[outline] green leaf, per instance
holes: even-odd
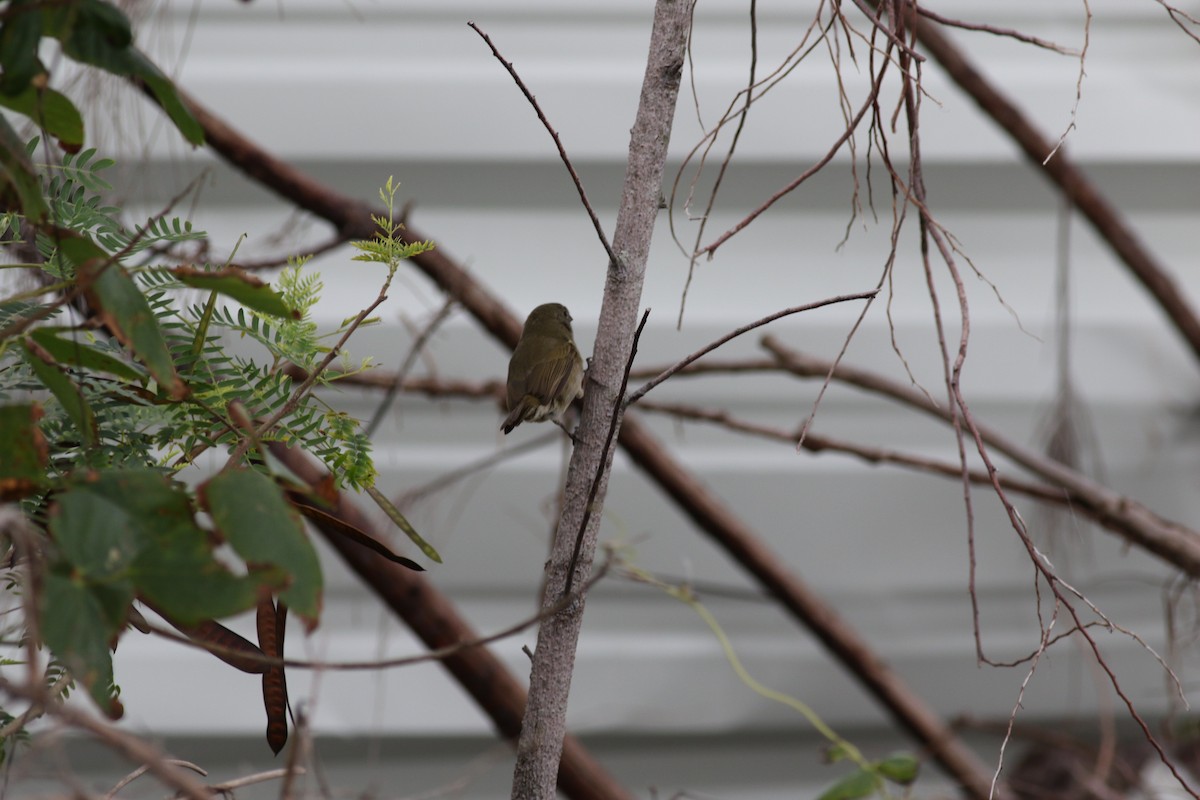
[[[282,584],[282,575],[267,570],[248,576],[236,576],[214,559],[210,539],[195,523],[189,497],[183,489],[154,470],[131,469],[93,473],[59,497],[56,529],[70,532],[77,544],[70,546],[70,556],[95,569],[108,548],[116,546],[130,549],[112,558],[114,576],[128,577],[138,592],[151,606],[179,624],[194,624],[204,620],[238,613],[254,606],[260,586],[266,584],[274,588]],[[95,537],[102,542],[93,548],[82,543]],[[67,503],[66,498],[77,493],[87,496]],[[79,518],[66,518],[79,513]]]
[[[93,31],[94,35],[102,36],[110,46],[122,48],[130,46],[133,42],[133,32],[128,17],[117,7],[103,0],[78,0],[78,20],[86,23],[89,30]]]
[[[129,381],[145,383],[145,375],[120,359],[84,342],[78,329],[66,327],[44,326],[33,330],[30,336],[59,362],[95,371],[108,373]],[[60,337],[64,333],[68,334],[68,338]]]
[[[299,319],[299,313],[289,308],[284,299],[267,284],[258,278],[235,267],[229,267],[214,271],[207,271],[181,266],[168,270],[177,278],[186,285],[201,289],[211,290],[230,297],[245,306],[259,312],[278,317]]]
[[[47,444],[37,423],[43,412],[37,403],[0,405],[0,500],[9,501],[20,499],[34,493],[39,485],[45,480],[45,468],[48,461]]]
[[[21,351],[23,358],[37,376],[61,405],[68,417],[80,432],[85,442],[90,446],[95,445],[98,441],[96,421],[92,410],[80,388],[60,366],[56,363],[51,354],[31,339],[26,339],[22,344]]]
[[[864,769],[860,769],[839,781],[820,795],[817,800],[856,800],[869,796],[875,792],[878,780],[872,772]]]
[[[122,267],[110,261],[102,249],[85,237],[73,236],[62,239],[58,251],[75,265],[82,280],[89,283],[86,296],[97,315],[109,330],[144,363],[151,374],[172,398],[179,399],[187,395],[187,389],[177,374],[162,331],[145,297]]]
[[[20,93],[27,87],[34,76],[45,71],[38,57],[38,47],[43,34],[43,15],[38,3],[31,0],[14,0],[4,9],[6,15],[0,30],[0,63],[5,68],[0,81],[0,89],[9,94]]]
[[[52,89],[39,90],[30,85],[18,94],[0,94],[0,105],[22,114],[34,120],[38,125],[56,138],[63,149],[69,153],[77,152],[84,142],[84,121],[79,111],[66,96]]]
[[[31,222],[40,222],[47,216],[48,208],[42,194],[41,181],[33,167],[24,144],[5,118],[0,114],[0,210],[18,210]]]
[[[893,754],[887,758],[875,764],[876,771],[887,779],[898,784],[907,785],[913,783],[917,778],[920,766],[919,761],[913,754],[901,752]]]
[[[174,84],[138,51],[130,49],[130,57],[134,75],[141,78],[149,89],[160,106],[187,140],[192,144],[197,146],[204,143],[204,132],[203,128],[187,107]]]
[[[119,718],[124,710],[114,696],[112,663],[109,642],[119,629],[119,625],[114,625],[113,611],[122,601],[122,597],[111,589],[97,592],[80,578],[61,575],[53,571],[44,576],[41,597],[41,631],[43,639],[59,660],[65,664],[74,678],[84,684],[99,707],[111,718]],[[132,599],[131,591],[125,599],[125,608]]]
[[[201,504],[211,515],[216,529],[252,569],[262,565],[275,565],[289,575],[288,587],[279,593],[279,599],[304,619],[309,630],[315,628],[320,614],[322,598],[322,579],[319,560],[305,531],[301,517],[286,501],[279,487],[268,477],[254,470],[230,469],[218,474],[201,487],[199,494]]]
[[[132,45],[132,35],[128,20],[119,9],[101,0],[82,0],[62,8],[46,8],[47,33],[59,39],[66,54],[76,60],[99,68],[116,75],[132,77],[141,81],[187,140],[196,145],[204,143],[203,129],[187,108],[173,83]]]
[[[75,0],[60,6],[46,8],[46,33],[59,39],[68,55],[77,60],[97,66],[116,74],[127,74],[114,67],[119,64],[118,57],[132,45],[132,31],[127,17],[118,9],[102,0]]]
[[[442,563],[442,558],[433,546],[424,540],[398,509],[380,492],[374,486],[366,486],[366,492],[388,516],[422,551],[428,557],[437,563]]]
[[[104,493],[118,484],[114,473],[108,473],[92,483],[86,482],[58,495],[49,512],[49,529],[63,556],[80,575],[95,580],[118,580],[128,577],[130,568],[145,548],[150,546],[152,539],[146,529],[148,520],[138,519],[115,498]]]

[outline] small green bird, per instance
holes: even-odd
[[[539,305],[529,314],[509,364],[507,383],[507,406],[510,411],[500,427],[506,435],[524,421],[540,422],[552,418],[559,420],[571,403],[583,394],[583,361],[573,339],[571,324],[572,318],[566,307],[557,303]]]

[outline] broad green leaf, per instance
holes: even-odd
[[[88,282],[87,298],[97,315],[109,330],[144,363],[154,378],[175,400],[186,396],[188,390],[176,373],[164,336],[145,297],[122,267],[106,257],[94,255],[97,251],[103,253],[97,245],[82,237],[68,237],[60,242],[60,252],[77,267],[81,279]]]
[[[52,89],[39,90],[30,85],[17,95],[0,94],[0,105],[27,116],[56,138],[63,149],[69,153],[78,152],[84,140],[84,121],[79,111],[66,96]]]
[[[108,373],[129,381],[142,382],[146,380],[145,375],[120,359],[84,341],[81,333],[77,328],[44,326],[34,329],[30,336],[59,362],[95,371]],[[69,335],[65,338],[59,335],[64,333]]]
[[[0,81],[0,87],[6,93],[14,94],[21,92],[27,87],[34,76],[45,71],[38,57],[38,47],[43,34],[43,15],[38,3],[33,0],[14,0],[4,9],[5,17],[0,28],[0,63],[5,68]]]
[[[39,485],[45,480],[45,467],[48,461],[47,444],[38,425],[42,412],[39,404],[0,405],[0,500],[9,501],[20,499],[34,493]]]
[[[68,417],[80,432],[85,442],[90,446],[94,445],[98,442],[96,421],[92,410],[80,388],[62,368],[58,365],[47,351],[30,338],[22,342],[21,353],[26,362],[50,392],[60,403]]]
[[[134,69],[133,74],[141,79],[149,89],[158,103],[187,141],[194,145],[202,145],[205,140],[204,129],[187,107],[175,85],[138,51],[131,49],[130,54]]]
[[[104,68],[111,72],[117,72],[105,64],[107,60],[128,49],[132,43],[132,30],[127,17],[116,7],[102,0],[75,0],[61,6],[48,8],[46,16],[47,34],[61,40],[70,57]]]
[[[183,489],[153,470],[131,469],[94,473],[72,487],[67,494],[79,492],[93,495],[91,502],[68,506],[59,498],[60,513],[72,512],[82,507],[90,511],[86,520],[59,520],[58,524],[78,538],[99,537],[107,544],[123,540],[134,551],[124,571],[140,595],[157,610],[181,624],[194,624],[206,619],[231,615],[254,607],[259,587],[267,583],[273,588],[282,584],[282,578],[276,571],[263,571],[250,576],[236,576],[214,559],[208,535],[196,525],[189,497]],[[100,545],[94,550],[79,545],[70,552],[92,566],[105,553]],[[120,533],[103,532],[105,526]],[[114,561],[123,565],[122,557]]]
[[[147,529],[155,521],[140,518],[132,513],[123,498],[110,495],[108,491],[120,486],[118,473],[105,473],[92,482],[83,482],[58,495],[50,509],[49,529],[63,556],[78,573],[90,579],[101,580],[128,578],[130,568],[143,550],[151,545],[152,537]]]
[[[121,602],[112,589],[98,593],[81,578],[63,575],[51,571],[43,578],[41,601],[41,631],[43,639],[57,658],[65,664],[74,678],[86,686],[98,706],[111,718],[119,718],[123,711],[113,692],[113,673],[109,643],[119,629],[112,617],[112,609]],[[132,600],[132,592],[129,592],[125,608]]]
[[[203,129],[187,108],[173,83],[151,62],[133,46],[128,35],[128,21],[116,8],[99,0],[83,0],[80,7],[81,13],[73,13],[73,9],[47,10],[48,32],[60,40],[67,55],[74,59],[118,75],[139,79],[152,95],[186,139],[193,144],[203,144]]]
[[[877,784],[877,779],[870,771],[860,769],[839,781],[819,796],[817,800],[856,800],[869,796],[875,792]]]
[[[181,266],[168,270],[177,278],[186,285],[201,289],[211,290],[230,297],[248,308],[273,316],[299,319],[299,313],[289,308],[283,298],[262,280],[235,267],[229,267],[214,271],[206,271]]]
[[[79,16],[96,35],[102,36],[112,47],[129,47],[133,42],[133,30],[126,14],[114,5],[104,0],[78,0]]]
[[[47,216],[48,208],[42,194],[41,181],[33,167],[24,144],[3,115],[0,115],[0,210],[21,212],[31,222],[41,222]]]
[[[216,529],[252,569],[264,565],[276,565],[290,576],[287,588],[279,593],[280,600],[302,617],[310,630],[316,626],[320,614],[322,598],[322,579],[319,560],[305,531],[301,517],[286,501],[279,487],[269,478],[255,470],[232,469],[221,472],[201,487],[199,494],[201,504],[210,514]]]
[[[367,486],[366,490],[368,494],[393,522],[409,537],[411,541],[419,547],[425,555],[437,563],[442,563],[442,559],[434,547],[425,540],[420,535],[397,508],[380,492],[372,486]]]
[[[898,784],[907,785],[915,781],[919,772],[920,762],[913,754],[900,752],[894,754],[875,764],[877,771],[887,779]]]
[[[163,545],[146,550],[133,566],[133,579],[141,595],[158,611],[184,625],[196,624],[206,619],[227,617],[247,610],[255,605],[260,586],[280,587],[284,584],[283,576],[276,571],[265,571],[249,576],[235,576],[214,559],[211,551],[198,529],[179,527],[163,531]],[[193,531],[200,534],[199,538],[192,535]]]

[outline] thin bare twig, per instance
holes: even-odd
[[[974,67],[963,52],[926,20],[916,20],[915,33],[924,50],[944,69],[949,77],[977,103],[1020,147],[1028,159],[1039,167],[1048,178],[1055,182],[1161,307],[1196,356],[1200,360],[1200,319],[1170,273],[1149,250],[1119,211],[1065,152],[1046,163],[1046,156],[1054,146],[1021,110]]]
[[[530,616],[491,634],[460,640],[448,645],[431,649],[424,653],[387,659],[335,661],[283,658],[260,652],[252,652],[209,641],[189,637],[148,622],[148,632],[185,646],[205,651],[218,656],[227,655],[237,656],[244,662],[260,663],[269,666],[326,671],[374,671],[398,668],[436,661],[443,661],[471,649],[485,646],[521,633],[574,602],[606,576],[610,562],[606,559],[589,577],[580,590],[562,598],[552,605]]]
[[[1164,8],[1172,21],[1187,35],[1198,43],[1200,43],[1200,37],[1195,30],[1189,29],[1188,24],[1196,27],[1200,27],[1200,19],[1180,9],[1176,6],[1163,0],[1154,0]]]
[[[758,65],[758,27],[757,0],[749,0],[750,44],[749,71],[747,86],[743,91],[746,99],[737,117],[737,123],[724,157],[719,167],[712,187],[709,191],[705,208],[700,217],[692,250],[689,260],[687,277],[681,295],[680,305],[676,328],[681,328],[687,296],[693,277],[698,257],[697,251],[703,240],[705,230],[719,193],[728,168],[732,161],[747,121],[750,109],[754,101],[753,91],[756,84],[756,73]],[[689,65],[691,54],[691,38],[689,33]],[[694,81],[694,68],[691,72]]]
[[[256,261],[238,262],[231,262],[230,266],[234,266],[245,271],[261,271],[284,267],[299,257],[314,257],[337,248],[351,240],[349,236],[338,233],[322,243],[306,249],[300,253]]]
[[[711,258],[719,247],[750,224],[784,197],[792,192],[827,165],[853,135],[862,119],[874,105],[886,70],[881,68],[873,81],[869,95],[845,129],[823,156],[797,177],[775,192],[752,211],[711,242],[697,251],[697,255],[707,255]]]
[[[619,264],[620,261],[609,242],[597,215],[588,198],[580,177],[574,167],[557,132],[550,123],[535,98],[516,71],[513,63],[504,58],[489,36],[478,27],[474,21],[468,21],[468,26],[474,30],[487,44],[495,57],[505,67],[535,111],[539,119],[551,136],[579,194],[581,201],[612,264]]]
[[[124,788],[150,770],[149,765],[143,764],[116,783],[104,796],[105,800],[110,800]],[[208,772],[199,766],[191,762],[179,759],[166,758],[162,761],[166,764],[183,767],[191,770],[202,776],[207,776]]]
[[[1042,38],[1030,35],[1018,30],[989,24],[975,23],[946,17],[920,4],[916,9],[921,16],[947,27],[952,27],[975,32],[982,32],[1005,38],[1009,38],[1063,55],[1078,57],[1082,55],[1080,51]]]
[[[124,732],[92,715],[78,710],[71,706],[59,704],[50,707],[49,714],[69,726],[93,735],[96,739],[136,763],[145,764],[149,770],[165,784],[190,800],[212,800],[208,788],[200,781],[169,763],[167,756],[151,744],[137,736]],[[14,683],[0,675],[0,690],[12,695],[36,700],[43,690],[40,686],[30,687]]]
[[[297,735],[293,737],[283,772],[280,788],[280,800],[294,800],[293,784],[297,776],[303,772],[299,760],[302,749],[302,744],[305,738],[304,732],[308,730],[308,720],[303,708],[298,706],[294,715],[294,726]]]
[[[1075,97],[1070,112],[1068,125],[1060,135],[1055,145],[1043,160],[1043,166],[1052,159],[1064,145],[1068,136],[1076,127],[1079,106],[1082,101],[1083,82],[1086,75],[1086,60],[1090,42],[1090,35],[1092,15],[1088,0],[1082,0],[1085,16],[1083,27],[1083,44],[1078,54],[1079,66],[1076,83]]]
[[[1076,498],[1075,504],[1087,504],[1099,523],[1128,541],[1162,557],[1168,563],[1192,576],[1200,576],[1200,534],[1175,522],[1163,518],[1135,500],[1119,494],[980,423],[975,423],[983,441],[1041,479],[1066,489]],[[949,412],[922,393],[875,373],[842,364],[835,367],[828,361],[787,348],[770,335],[763,338],[763,346],[779,359],[782,366],[800,377],[823,378],[831,371],[835,380],[888,397],[947,422],[952,418]]]
[[[443,322],[448,318],[456,306],[454,300],[447,300],[439,310],[418,334],[401,366],[394,376],[391,384],[387,386],[384,396],[380,401],[375,413],[363,433],[367,438],[371,437],[389,410],[398,391],[430,339]]]
[[[231,793],[235,790],[256,784],[283,778],[287,772],[287,768],[279,768],[249,775],[210,785],[210,789],[216,793]],[[295,769],[295,775],[306,775],[306,769],[298,765]]]
[[[527,452],[540,448],[551,442],[559,440],[563,434],[558,430],[554,429],[522,441],[518,444],[500,449],[486,456],[438,476],[424,484],[408,489],[394,501],[397,506],[403,508],[426,496],[442,491],[451,485],[480,472],[487,470]]]
[[[893,464],[956,479],[961,476],[961,467],[952,463],[882,447],[861,445],[842,439],[809,432],[804,439],[803,448],[814,453],[829,451],[850,455],[871,464]],[[780,442],[794,445],[799,437],[799,431],[791,431],[738,419],[724,409],[706,409],[685,404],[645,401],[639,406],[642,410],[670,415],[680,419],[711,423],[736,432],[745,433]],[[1045,502],[1071,506],[1072,499],[1068,492],[1061,488],[1004,476],[1002,481],[1006,487]],[[980,470],[971,470],[969,474],[971,482],[977,484],[990,484],[991,476]]]
[[[880,290],[876,289],[866,292],[838,296],[815,302],[782,310],[740,327],[717,339],[673,365],[632,393],[625,400],[626,407],[635,403],[648,392],[673,375],[709,353],[740,335],[786,316],[834,304],[856,300],[866,300],[875,297]]]
[[[963,497],[967,515],[968,540],[970,544],[970,591],[975,617],[975,632],[978,657],[985,661],[980,640],[978,603],[974,589],[975,567],[973,543],[974,523],[966,454],[964,446],[967,431],[979,457],[992,477],[993,489],[1005,510],[1013,530],[1026,550],[1036,574],[1043,579],[1056,600],[1055,609],[1065,608],[1094,655],[1098,666],[1105,672],[1115,693],[1119,696],[1162,762],[1188,794],[1200,798],[1180,773],[1124,691],[1093,637],[1084,627],[1078,612],[1068,597],[1068,593],[1086,603],[1092,611],[1108,621],[1083,595],[1063,581],[1049,561],[1035,546],[1021,517],[1000,483],[987,446],[962,392],[961,376],[966,357],[970,323],[966,291],[952,251],[941,228],[930,214],[926,200],[919,134],[919,68],[914,78],[904,53],[900,53],[904,108],[909,133],[908,142],[911,184],[904,200],[911,199],[919,208],[921,250],[929,296],[934,305],[934,320],[945,373],[949,412],[962,467]],[[960,335],[957,348],[952,361],[947,345],[930,262],[929,241],[934,243],[954,286],[959,308]],[[902,39],[908,28],[922,23],[914,13],[912,0],[892,0],[886,4],[890,23]],[[1039,594],[1038,613],[1043,633],[1043,646],[1049,628],[1041,616],[1040,589],[1035,581]],[[894,176],[895,171],[885,157],[885,163]]]

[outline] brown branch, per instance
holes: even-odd
[[[618,441],[640,470],[659,486],[701,530],[723,548],[825,646],[891,714],[973,798],[988,798],[991,779],[985,767],[932,708],[915,695],[854,630],[784,565],[785,561],[760,541],[754,532],[674,459],[631,411],[623,420]],[[204,128],[208,145],[238,169],[287,200],[329,221],[336,229],[356,238],[369,238],[375,228],[370,217],[373,208],[322,185],[250,141],[192,99],[184,97],[189,108]],[[469,273],[449,257],[445,245],[412,258],[412,263],[469,313],[505,347],[514,348],[521,331],[521,321]],[[411,586],[413,574],[368,562],[365,552],[346,552],[346,556],[363,562],[354,568],[373,589],[403,607],[409,606],[401,588]],[[484,706],[500,730],[516,731],[524,691],[506,679],[494,685],[495,697]],[[447,636],[435,630],[446,601],[439,597],[423,609],[428,586],[418,581],[414,608],[407,610],[442,644]],[[582,769],[571,757],[583,754],[576,741],[569,738],[560,770],[560,785],[578,787],[564,779]],[[401,234],[406,242],[429,240],[410,228]],[[466,667],[446,665],[457,678]]]
[[[492,399],[502,403],[504,398],[505,386],[503,382],[497,379],[482,382],[450,379],[422,377],[403,380],[399,385],[399,390],[405,393],[418,394],[437,399]],[[372,388],[386,389],[395,383],[396,373],[379,370],[338,374],[336,368],[332,368],[329,377],[332,382]],[[304,370],[299,370],[298,374],[308,374]]]
[[[814,453],[828,451],[853,456],[872,465],[887,464],[905,467],[954,479],[961,479],[962,473],[961,465],[886,448],[862,445],[843,439],[807,432],[800,446]],[[800,438],[799,431],[790,431],[738,419],[723,409],[706,409],[685,404],[645,401],[639,405],[642,410],[669,415],[680,419],[714,424],[731,431],[744,433],[795,446]],[[1014,478],[1002,476],[1001,481],[1005,488],[1022,493],[1041,501],[1074,507],[1072,496],[1064,489]],[[968,477],[972,483],[991,485],[991,476],[981,470],[969,470]]]
[[[473,648],[482,647],[513,636],[532,627],[578,599],[582,592],[588,591],[609,573],[610,563],[607,559],[589,578],[581,591],[562,598],[550,607],[491,634],[457,641],[452,645],[431,649],[419,654],[392,658],[361,661],[339,661],[286,658],[280,655],[270,655],[261,650],[248,652],[221,641],[195,638],[146,622],[146,632],[182,645],[207,652],[223,660],[234,656],[250,667],[242,671],[261,674],[271,667],[325,671],[376,671],[410,666],[441,660]],[[313,525],[320,529],[320,523],[314,521]]]
[[[906,2],[910,22],[921,46],[946,72],[1018,145],[1032,164],[1057,185],[1142,284],[1167,315],[1196,357],[1200,359],[1200,320],[1168,271],[1149,251],[1126,220],[1082,170],[1061,150],[1047,162],[1056,144],[1044,136],[1020,109],[973,66],[963,52],[933,24],[912,14],[913,3]]]
[[[1113,491],[1071,469],[1013,441],[987,426],[977,423],[982,441],[1043,480],[1066,489],[1099,522],[1131,543],[1158,555],[1171,565],[1194,577],[1200,576],[1200,534],[1172,521],[1162,518],[1146,506]],[[841,364],[834,367],[830,362],[786,348],[772,336],[763,339],[763,346],[779,359],[780,364],[798,376],[823,379],[832,370],[833,379],[893,399],[936,418],[949,422],[953,415],[920,392],[874,373]]]
[[[480,637],[441,592],[415,572],[378,558],[366,549],[350,542],[344,537],[324,530],[317,524],[327,541],[348,565],[408,626],[431,650],[459,647],[461,642],[475,642]],[[501,661],[485,647],[471,647],[458,652],[448,652],[441,663],[488,715],[499,733],[514,743],[520,732],[526,692]],[[559,786],[571,798],[629,798],[628,794],[573,736],[566,735],[558,776]],[[271,443],[271,452],[296,475],[311,486],[321,485],[327,476],[323,469],[306,455],[277,443]],[[329,513],[351,525],[380,538],[372,519],[340,491]]]
[[[663,371],[641,387],[629,395],[625,401],[626,406],[634,404],[647,393],[673,375],[709,353],[742,334],[786,316],[834,304],[855,300],[868,300],[874,298],[880,290],[876,289],[855,294],[838,296],[807,304],[788,308],[769,315],[742,326],[717,339]]]
[[[917,11],[920,15],[944,26],[957,28],[969,31],[986,33],[1000,37],[1013,39],[1018,42],[1028,44],[1063,55],[1072,56],[1081,56],[1081,51],[1013,29],[987,24],[975,23],[949,18],[939,14],[923,6],[918,6]]]

